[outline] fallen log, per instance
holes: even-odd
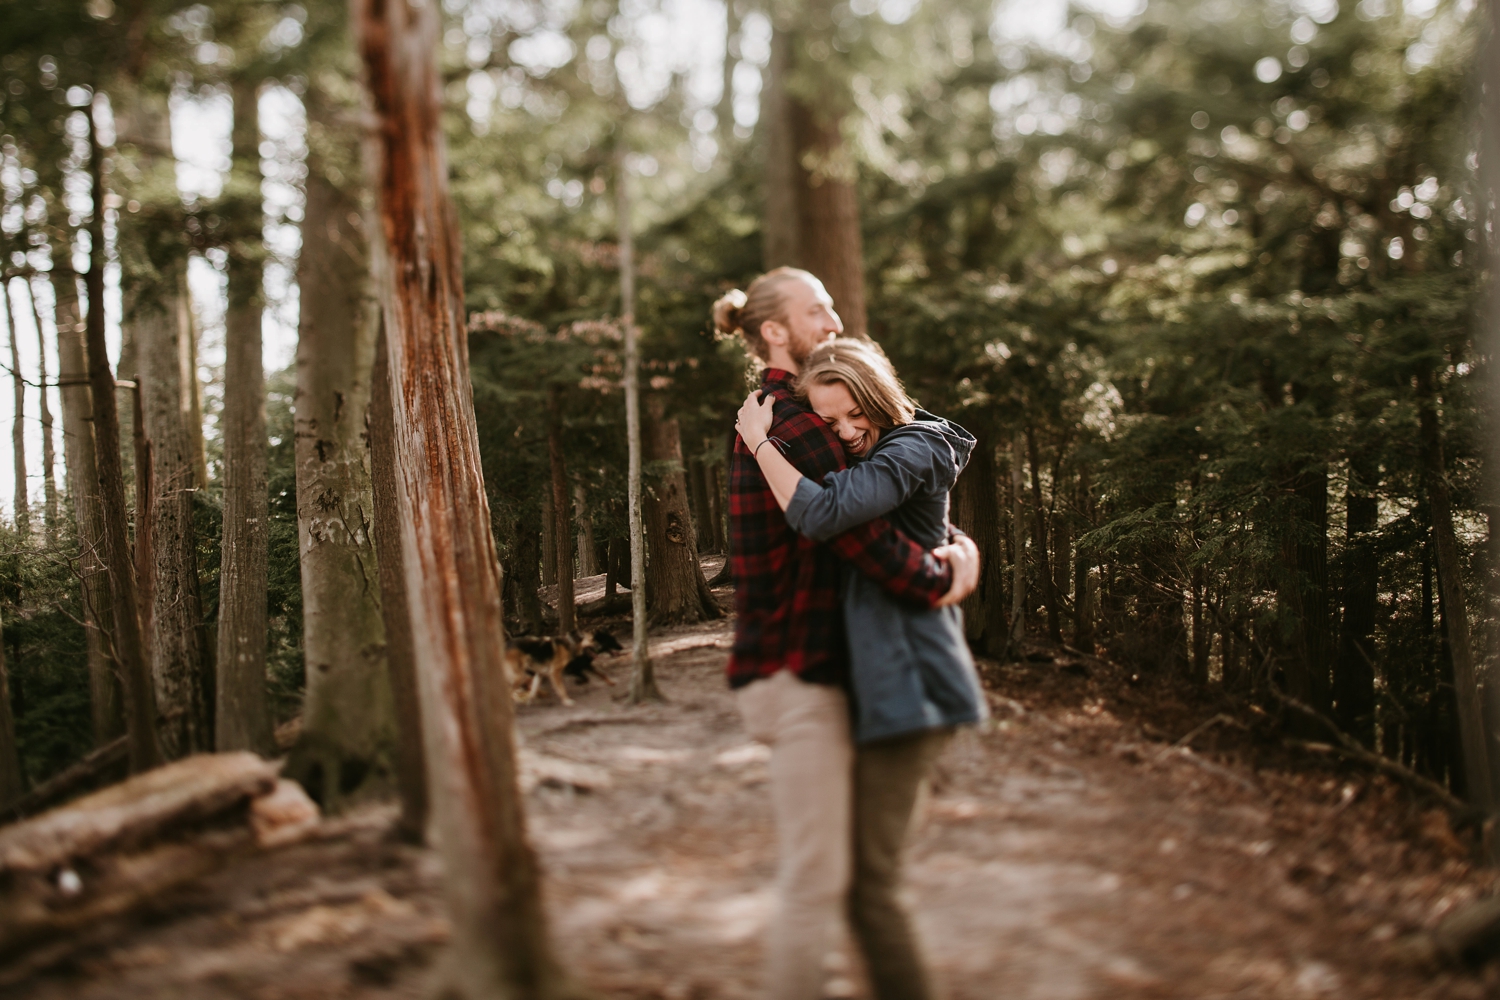
[[[216,870],[240,854],[295,841],[317,824],[317,810],[297,786],[278,777],[279,766],[245,752],[190,757],[136,776],[0,831],[0,962],[25,953],[47,940],[85,930],[94,923],[134,911],[168,890]]]
[[[128,759],[128,737],[122,737],[95,749],[79,761],[26,793],[0,812],[0,822],[32,815],[112,776],[116,771],[123,777]]]

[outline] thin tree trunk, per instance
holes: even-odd
[[[99,143],[92,111],[89,116],[90,165],[92,210],[88,226],[90,237],[90,269],[85,280],[89,305],[85,327],[89,379],[92,400],[103,548],[113,602],[112,656],[118,666],[123,686],[131,773],[139,773],[163,762],[155,731],[156,701],[150,666],[143,654],[129,542],[114,377],[109,365],[105,334],[104,291],[104,152]]]
[[[595,543],[592,519],[587,506],[587,496],[582,482],[574,485],[574,502],[577,531],[577,545],[579,568],[578,573],[579,577],[588,577],[598,574]]]
[[[717,111],[720,153],[727,156],[735,143],[733,105],[733,78],[735,66],[740,54],[740,34],[741,20],[735,2],[731,1],[725,4],[726,21],[725,38],[725,53],[722,69],[722,89]]]
[[[1362,476],[1358,467],[1373,463],[1351,462],[1349,489],[1346,498],[1346,536],[1344,566],[1342,626],[1338,654],[1334,663],[1333,692],[1336,719],[1342,729],[1368,747],[1375,747],[1375,678],[1372,663],[1374,656],[1373,638],[1378,607],[1378,559],[1371,536],[1378,524],[1378,500],[1372,493],[1374,482],[1368,468]]]
[[[28,290],[37,337],[39,353],[38,372],[40,422],[42,431],[44,504],[44,521],[48,545],[55,544],[58,522],[58,498],[55,476],[55,450],[53,430],[54,425],[48,395],[47,347],[42,318],[42,313],[36,296],[36,281],[28,281]]]
[[[106,650],[105,636],[112,631],[112,597],[104,561],[93,418],[80,305],[68,246],[57,246],[54,253],[54,295],[63,424],[63,438],[68,494],[72,498],[79,548],[79,572],[86,641],[93,740],[96,747],[110,743],[126,732],[120,679]]]
[[[979,588],[962,604],[967,635],[971,643],[993,655],[1004,655],[1007,638],[1005,627],[1003,542],[994,451],[987,435],[981,434],[969,463],[955,485],[952,496],[952,522],[972,537],[980,553],[981,576]]]
[[[262,369],[263,253],[258,111],[258,79],[242,75],[233,83],[232,167],[227,190],[231,232],[225,323],[224,401],[221,422],[223,441],[223,507],[215,685],[215,746],[219,751],[248,750],[267,755],[274,751],[266,689],[266,656],[268,561],[267,441],[264,374]],[[320,283],[304,282],[303,308],[331,299],[330,289]],[[307,405],[299,392],[296,409],[299,422]],[[304,649],[314,630],[305,627]],[[310,717],[304,710],[304,734]],[[304,613],[304,626],[313,624]]]
[[[624,359],[623,382],[626,411],[627,445],[627,526],[630,554],[630,586],[632,601],[633,640],[633,669],[629,698],[631,705],[662,699],[650,657],[647,633],[645,544],[642,521],[642,434],[640,414],[638,334],[634,322],[634,267],[631,207],[625,146],[620,142],[616,154],[616,207],[620,263],[621,319],[624,331]]]
[[[10,696],[7,667],[4,651],[3,635],[0,635],[0,815],[25,792]]]
[[[370,382],[369,428],[374,529],[387,660],[398,738],[396,773],[401,809],[398,831],[404,840],[413,843],[425,842],[429,803],[421,726],[417,670],[410,617],[396,489],[392,401],[387,345],[382,324],[377,340]]]
[[[550,587],[558,582],[557,543],[555,536],[556,515],[554,509],[553,496],[549,480],[549,488],[543,493],[542,504],[541,535],[542,554],[541,563],[541,585]]]
[[[135,510],[134,559],[141,620],[143,654],[148,662],[153,662],[155,560],[152,525],[152,500],[154,496],[152,476],[151,445],[146,435],[143,402],[142,378],[138,373],[133,373],[130,394],[132,405],[132,419],[131,424],[134,462]]]
[[[1040,465],[1035,433],[1029,425],[1024,432],[1029,463],[1033,509],[1033,545],[1046,613],[1049,637],[1053,642],[1061,643],[1061,637],[1058,594],[1052,570],[1048,537],[1046,508],[1044,504],[1040,479]]]
[[[1468,797],[1473,804],[1487,812],[1495,802],[1477,673],[1471,642],[1467,606],[1462,579],[1459,549],[1452,518],[1442,437],[1433,403],[1430,373],[1423,371],[1416,377],[1419,400],[1419,431],[1425,484],[1435,539],[1437,581],[1444,609],[1443,623],[1453,668],[1453,682]]]
[[[392,389],[396,496],[419,682],[428,777],[446,876],[448,911],[452,919],[456,991],[473,999],[519,996],[544,1000],[573,994],[552,951],[537,858],[527,840],[517,776],[511,692],[504,680],[501,584],[479,454],[463,315],[462,260],[457,222],[447,192],[448,167],[442,129],[443,104],[435,59],[439,30],[439,8],[386,0],[355,0],[354,20],[375,117],[369,161],[375,173],[381,240],[379,266]]]
[[[214,701],[207,684],[194,519],[194,443],[187,427],[187,387],[183,384],[180,360],[181,338],[192,335],[186,316],[184,268],[179,263],[158,288],[144,293],[148,296],[172,292],[158,307],[136,299],[133,322],[142,368],[141,390],[146,435],[149,439],[149,476],[146,496],[137,498],[138,518],[149,534],[155,566],[152,581],[149,654],[152,660],[163,751],[170,760],[213,749],[212,708]],[[227,564],[222,572],[232,576],[235,567]],[[257,598],[264,604],[264,591]]]
[[[1026,633],[1026,598],[1024,481],[1022,467],[1026,436],[1018,430],[1013,437],[1010,452],[1011,534],[1013,565],[1011,618],[1007,646],[1007,656],[1011,659],[1019,658]]]
[[[544,629],[544,615],[539,595],[542,584],[540,572],[542,553],[540,529],[532,518],[519,518],[516,527],[516,541],[509,575],[513,583],[518,606],[513,610],[523,634],[536,634]]]
[[[19,533],[24,536],[29,532],[30,523],[27,487],[27,466],[25,456],[24,424],[25,416],[25,384],[19,354],[19,337],[16,325],[16,311],[14,305],[14,294],[7,281],[0,281],[0,293],[5,296],[9,336],[10,360],[13,388],[13,416],[12,431],[14,490],[14,523]]]
[[[554,543],[557,592],[558,633],[566,635],[575,629],[575,611],[573,557],[573,524],[562,445],[562,388],[555,385],[548,388],[548,445],[550,476],[552,525],[552,538]]]

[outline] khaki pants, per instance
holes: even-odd
[[[778,846],[777,907],[770,927],[765,995],[769,1000],[816,1000],[821,996],[824,976],[823,959],[833,946],[849,883],[851,846],[850,827],[852,757],[847,698],[838,688],[804,682],[786,670],[738,689],[737,703],[748,734],[771,748],[770,777]]]
[[[848,899],[849,922],[866,964],[876,1000],[929,1000],[935,995],[917,937],[898,895],[902,871],[902,854],[921,784],[932,764],[953,736],[951,730],[934,730],[861,746],[857,751],[854,768],[853,877]]]

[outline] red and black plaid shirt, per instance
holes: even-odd
[[[821,545],[796,533],[789,525],[755,459],[738,436],[729,465],[729,499],[732,567],[735,584],[736,634],[727,670],[731,687],[740,687],[784,668],[813,683],[842,684],[847,676],[847,647],[840,597],[840,559],[847,560],[893,595],[921,606],[932,607],[951,586],[951,566],[937,559],[882,518],[870,521]],[[844,448],[829,426],[794,400],[790,372],[775,368],[765,371],[762,389],[776,397],[771,435],[782,443],[782,453],[803,475],[820,484],[826,474],[845,468]]]

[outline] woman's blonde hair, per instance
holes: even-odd
[[[796,380],[796,393],[805,403],[811,386],[842,383],[865,416],[876,426],[884,430],[913,422],[916,405],[906,392],[889,361],[874,343],[852,338],[839,338],[820,345],[806,359]]]
[[[760,276],[750,283],[747,290],[732,289],[719,298],[712,307],[712,315],[715,328],[724,335],[738,334],[743,337],[748,348],[763,361],[769,361],[769,349],[761,334],[761,327],[766,321],[785,321],[783,289],[788,281],[798,279],[817,284],[817,279],[805,270],[789,267],[779,267]]]

